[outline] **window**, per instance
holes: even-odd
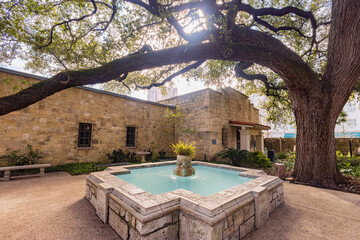
[[[135,147],[135,129],[137,128],[133,127],[127,127],[126,142],[126,147]]]
[[[92,128],[92,124],[88,123],[79,123],[78,143],[78,147],[91,147],[91,142]]]
[[[227,129],[223,128],[222,129],[222,143],[223,145],[227,145],[228,144],[228,140],[227,142],[228,138]]]

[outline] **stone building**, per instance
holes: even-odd
[[[75,87],[57,93],[26,108],[0,117],[0,156],[13,150],[24,149],[28,143],[44,157],[41,161],[52,163],[53,165],[66,163],[102,161],[106,159],[106,154],[120,148],[124,151],[138,152],[150,149],[156,153],[163,149],[167,154],[171,152],[169,143],[174,141],[172,136],[163,136],[161,123],[167,120],[163,117],[165,109],[174,107],[98,90],[86,87]],[[46,78],[6,69],[0,69],[0,96],[12,94],[14,87],[27,85],[25,81],[30,82],[45,80]]]
[[[167,120],[163,115],[167,108],[172,111],[177,103],[186,115],[184,127],[191,128],[197,132],[188,139],[179,136],[180,140],[187,141],[196,140],[197,151],[196,159],[210,158],[227,146],[250,150],[263,150],[263,139],[262,130],[269,127],[259,124],[258,110],[253,107],[246,96],[230,88],[226,88],[218,92],[210,89],[203,90],[159,102],[151,102],[86,87],[75,87],[57,93],[26,108],[0,117],[0,155],[16,150],[24,149],[28,143],[44,157],[43,162],[48,162],[54,165],[68,163],[102,161],[106,159],[106,154],[120,148],[124,151],[136,152],[150,149],[156,157],[158,152],[164,150],[167,156],[171,154],[170,144],[176,141],[175,133],[164,135],[164,132],[171,133],[173,127],[166,124]],[[20,88],[39,81],[46,80],[46,78],[7,69],[0,68],[0,97],[12,94]]]
[[[185,114],[185,119],[183,128],[193,129],[197,132],[189,138],[181,135],[178,138],[183,141],[196,141],[197,152],[196,159],[212,158],[217,153],[227,147],[231,147],[251,151],[259,150],[264,152],[264,141],[263,130],[268,130],[270,127],[263,125],[259,123],[259,112],[250,102],[247,96],[239,92],[232,88],[228,87],[217,91],[210,89],[206,89],[180,96],[161,101],[159,103],[177,105]]]

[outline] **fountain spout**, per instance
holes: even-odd
[[[173,170],[173,174],[175,175],[184,177],[191,176],[195,174],[195,170],[192,166],[192,157],[190,156],[181,155],[177,155],[177,162],[176,166]]]

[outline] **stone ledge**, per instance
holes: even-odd
[[[237,237],[245,236],[250,231],[261,226],[269,217],[270,213],[280,206],[283,201],[283,192],[282,181],[276,177],[266,176],[262,171],[240,168],[224,165],[209,164],[202,162],[194,162],[194,164],[204,165],[237,171],[241,174],[251,175],[253,180],[248,182],[205,197],[182,189],[156,195],[151,194],[118,178],[113,174],[122,173],[126,174],[132,169],[175,164],[174,163],[148,163],[139,165],[111,167],[105,171],[92,173],[87,177],[87,190],[86,197],[96,209],[101,219],[110,219],[110,214],[116,214],[121,221],[111,223],[111,227],[122,227],[124,222],[128,228],[127,232],[132,232],[132,236],[144,237],[159,230],[158,226],[165,229],[174,224],[178,224],[181,220],[181,215],[191,218],[194,223],[209,232],[204,235],[212,237],[219,236],[219,230],[222,234],[220,238]],[[102,191],[100,195],[96,193],[101,186]],[[182,233],[181,223],[177,228]],[[165,235],[166,230],[158,232]],[[111,222],[115,217],[111,216]]]

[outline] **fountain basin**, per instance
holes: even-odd
[[[263,171],[201,162],[193,162],[194,166],[218,168],[236,171],[241,176],[252,179],[246,182],[206,196],[182,189],[178,189],[158,194],[152,194],[118,177],[118,175],[129,174],[132,169],[146,168],[160,166],[174,165],[177,161],[162,163],[153,163],[109,168],[102,172],[91,173],[87,178],[86,189],[86,197],[96,210],[97,214],[103,222],[108,224],[124,239],[208,239],[242,238],[251,231],[260,227],[265,223],[269,216],[283,201],[283,187],[282,182],[279,178],[266,175]]]

